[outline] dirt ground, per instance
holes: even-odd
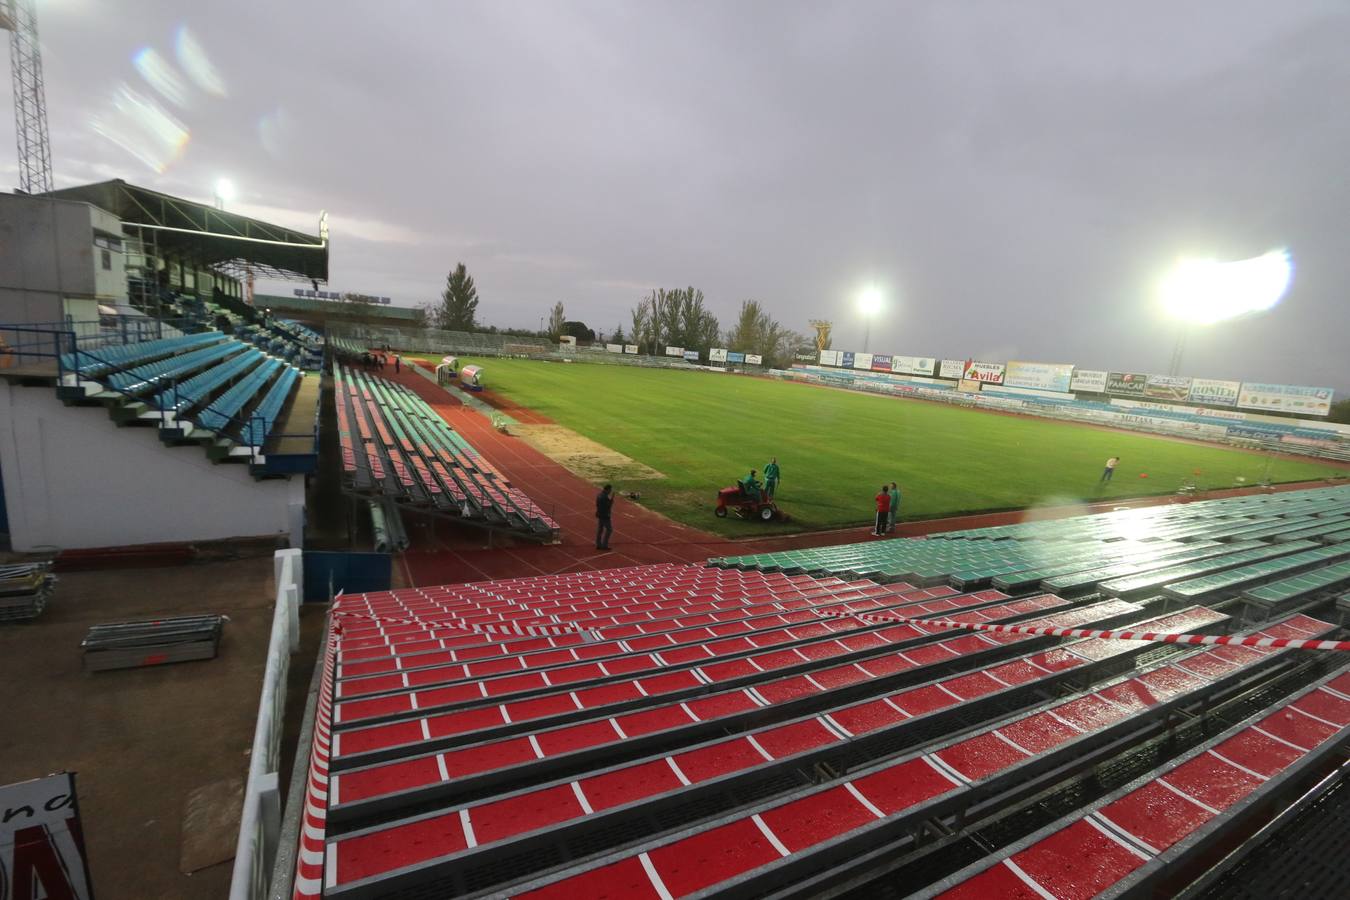
[[[560,425],[546,424],[519,424],[510,426],[509,433],[519,437],[581,478],[594,483],[660,479],[665,477],[663,473]]]
[[[246,775],[272,617],[273,566],[270,554],[246,559],[169,568],[76,572],[61,575],[48,610],[34,623],[0,625],[0,785],[62,770],[77,771],[77,788],[93,883],[99,900],[174,898],[222,898],[228,891],[232,863],[225,860],[189,875],[180,872],[185,802],[194,789]],[[92,624],[198,612],[228,615],[217,659],[148,668],[92,673],[82,672],[80,642]],[[322,607],[302,608],[302,644],[291,660],[283,747],[294,747],[323,622]],[[232,848],[237,835],[238,811],[221,810],[212,834],[196,835],[207,843]],[[290,776],[288,753],[280,777],[284,789]]]

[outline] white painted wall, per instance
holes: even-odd
[[[304,477],[256,481],[242,464],[213,464],[200,446],[167,447],[160,442],[154,428],[116,427],[102,407],[65,407],[50,387],[22,387],[0,380],[0,467],[3,471],[5,499],[14,551],[26,551],[45,544],[65,549],[290,534],[295,505],[305,504]]]

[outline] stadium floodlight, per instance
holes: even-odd
[[[1280,249],[1250,259],[1225,262],[1208,259],[1183,259],[1163,280],[1160,292],[1162,307],[1169,315],[1186,323],[1207,325],[1268,310],[1278,303],[1288,289],[1292,274],[1292,266],[1288,251]]]
[[[880,311],[883,301],[880,289],[874,286],[869,286],[863,290],[858,299],[858,307],[865,320],[865,335],[863,352],[867,352],[870,339],[870,328],[873,317]]]
[[[226,203],[234,199],[235,195],[235,189],[233,183],[228,179],[222,178],[217,180],[215,187],[215,204],[217,209],[224,209]]]

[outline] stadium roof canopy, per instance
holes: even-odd
[[[369,305],[356,307],[336,301],[312,299],[294,296],[255,294],[255,306],[269,307],[273,312],[314,313],[324,317],[358,317],[376,322],[383,320],[395,320],[405,323],[416,322],[422,312],[417,309],[397,306]]]
[[[154,242],[161,254],[236,273],[248,268],[261,277],[328,281],[328,247],[326,217],[321,215],[318,237],[130,184],[118,178],[109,181],[57,190],[46,195],[60,199],[84,201],[118,216],[125,229],[138,229],[144,240]]]

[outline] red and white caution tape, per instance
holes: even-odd
[[[326,817],[328,802],[328,769],[332,738],[331,731],[334,666],[338,641],[335,626],[330,629],[323,666],[315,720],[304,810],[296,863],[294,900],[308,900],[322,895],[325,857]]]
[[[1350,651],[1350,641],[1317,640],[1231,635],[1214,635],[1086,629],[1042,626],[965,623],[941,619],[906,618],[873,614],[832,611],[817,611],[818,616],[833,618],[855,618],[878,624],[910,624],[962,630],[1049,636],[1146,641],[1190,645],[1221,645],[1340,651]]]
[[[454,621],[431,620],[414,617],[395,618],[347,611],[338,611],[333,614],[338,618],[354,618],[367,620],[381,625],[392,624],[415,624],[430,628],[442,628],[462,630],[483,634],[540,637],[562,636],[576,634],[587,634],[593,631],[574,624],[560,623],[552,625],[524,625],[508,623],[498,624],[477,624]],[[340,621],[337,628],[341,629]]]

